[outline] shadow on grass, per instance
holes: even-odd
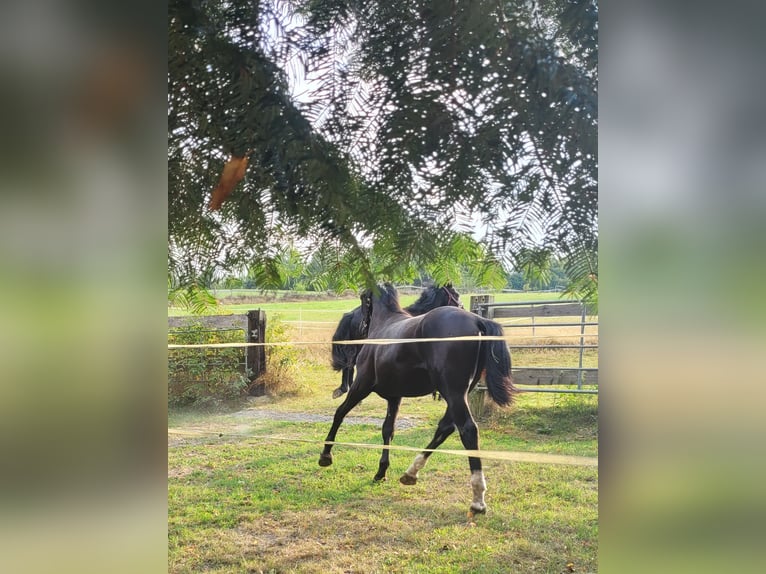
[[[220,573],[254,571],[343,573],[348,572],[506,572],[511,561],[515,571],[531,571],[544,564],[560,572],[570,559],[587,571],[595,562],[595,483],[583,483],[595,477],[594,469],[500,463],[487,463],[490,514],[469,521],[466,513],[471,499],[467,461],[435,455],[415,486],[399,485],[399,475],[408,466],[412,453],[396,453],[386,483],[371,481],[381,451],[336,448],[333,466],[319,468],[317,445],[293,443],[213,440],[204,444],[184,445],[168,450],[170,468],[188,467],[188,472],[169,477],[169,535],[171,572],[197,572],[207,569]],[[360,440],[372,430],[349,429],[348,438]],[[431,432],[422,429],[410,431],[415,438]]]
[[[543,398],[524,396],[519,399],[517,404],[510,409],[494,409],[482,422],[486,429],[514,431],[529,435],[553,435],[565,440],[570,439],[596,438],[598,434],[598,398],[567,395],[555,395]]]

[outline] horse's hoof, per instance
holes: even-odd
[[[388,480],[386,475],[381,476],[375,475],[373,479],[376,482],[385,482]]]
[[[485,514],[487,510],[487,509],[486,505],[481,505],[471,504],[469,512],[469,517],[470,515],[481,514]]]
[[[341,389],[342,388],[337,388],[333,391],[332,395],[333,399],[336,399],[343,395],[346,392]]]
[[[331,454],[321,454],[318,462],[320,466],[325,467],[332,465],[333,459]]]
[[[416,484],[417,480],[417,478],[407,474],[403,474],[400,478],[400,482],[405,485],[412,485]]]

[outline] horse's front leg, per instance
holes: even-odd
[[[350,410],[354,408],[358,403],[370,394],[371,390],[370,385],[358,381],[344,401],[336,410],[331,428],[326,438],[326,442],[331,442],[335,441],[336,434],[343,420]],[[320,455],[319,462],[319,466],[330,466],[332,463],[332,453],[331,455],[332,444],[325,444],[323,451]]]
[[[394,434],[395,422],[402,398],[401,397],[388,399],[388,404],[387,413],[382,428],[383,443],[385,446],[390,445]],[[379,469],[374,477],[375,481],[386,480],[386,473],[389,466],[389,459],[390,449],[384,448],[382,454],[379,465]]]

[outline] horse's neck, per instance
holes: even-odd
[[[373,311],[370,322],[369,335],[371,338],[375,333],[379,333],[391,325],[395,324],[412,317],[408,312],[402,309],[396,310],[390,310],[386,308],[377,307],[373,309]]]
[[[418,315],[423,313],[430,309],[426,302],[417,301],[404,309],[412,315]]]
[[[414,316],[421,315],[442,305],[436,297],[431,299],[422,301],[417,301],[404,309],[408,312]]]

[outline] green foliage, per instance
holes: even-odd
[[[563,293],[566,296],[584,301],[588,304],[588,314],[593,315],[598,315],[598,275],[579,275],[576,279],[569,283]]]
[[[288,245],[277,251],[275,255],[260,260],[249,267],[248,274],[259,288],[267,290],[302,290],[306,286],[300,281],[305,275],[305,263],[301,254],[294,246]]]
[[[385,278],[413,276],[452,243],[456,229],[467,230],[459,215],[474,213],[488,226],[487,246],[507,263],[535,244],[568,260],[573,289],[587,297],[594,297],[597,273],[597,84],[598,12],[596,0],[575,1],[555,0],[531,5],[484,0],[456,3],[407,0],[401,3],[333,0],[194,2],[174,0],[169,4],[168,137],[170,271],[189,281],[210,266],[229,271],[261,261],[266,278],[277,280],[276,259],[286,235],[310,239],[314,246],[334,245],[344,276],[364,285]],[[250,156],[246,177],[219,212],[210,213],[204,207],[229,154]],[[441,277],[453,276],[457,268],[443,261],[432,272]],[[332,284],[326,272],[313,273],[314,286]],[[306,86],[308,91],[296,95],[297,86]]]
[[[584,300],[593,305],[597,305],[597,282],[594,283],[592,277],[597,277],[597,272],[591,273],[590,260],[586,257],[579,258],[575,255],[567,258],[556,257],[551,251],[545,248],[537,247],[522,249],[516,258],[516,266],[519,271],[508,275],[508,280],[513,289],[537,290],[562,288],[563,293],[569,298]]]
[[[249,383],[244,371],[243,352],[241,348],[228,348],[216,349],[203,348],[199,349],[168,349],[168,406],[214,407],[237,400],[242,397]],[[168,335],[168,344],[189,344],[242,342],[242,331],[210,330],[197,322],[181,329],[172,329]]]
[[[456,285],[474,288],[500,289],[506,286],[506,278],[502,265],[485,246],[477,242],[465,234],[456,234],[451,242],[447,250],[438,254],[434,261],[426,264],[424,268],[430,277],[438,284],[444,284],[451,282]]]
[[[169,280],[168,299],[168,303],[172,306],[179,307],[188,311],[194,315],[202,315],[211,314],[219,310],[219,302],[211,292],[206,288],[196,283],[191,283],[174,287],[172,287]]]
[[[525,284],[524,277],[521,273],[515,271],[510,273],[509,273],[507,277],[510,288],[516,290],[523,290]]]
[[[457,286],[472,288],[499,289],[506,285],[506,277],[501,262],[483,245],[465,234],[454,234],[442,250],[427,251],[428,259],[423,253],[413,249],[411,253],[401,254],[399,242],[380,241],[371,248],[362,251],[368,258],[373,276],[403,284],[427,280],[442,284],[451,282]],[[278,251],[274,257],[253,264],[249,269],[248,278],[254,287],[262,289],[329,291],[340,293],[350,289],[356,291],[363,285],[363,278],[358,272],[356,264],[357,252],[344,250],[342,246],[325,243],[315,249],[302,252],[291,246]]]
[[[547,249],[533,248],[523,248],[517,258],[517,264],[525,280],[525,287],[531,289],[539,289],[550,283],[551,277],[552,254]]]
[[[223,282],[221,286],[226,289],[239,289],[244,288],[244,280],[240,278],[232,277],[227,277]]]
[[[350,289],[357,290],[360,282],[350,253],[344,253],[340,246],[329,243],[323,243],[311,254],[306,267],[306,284],[310,290],[319,291],[332,291],[340,293]]]

